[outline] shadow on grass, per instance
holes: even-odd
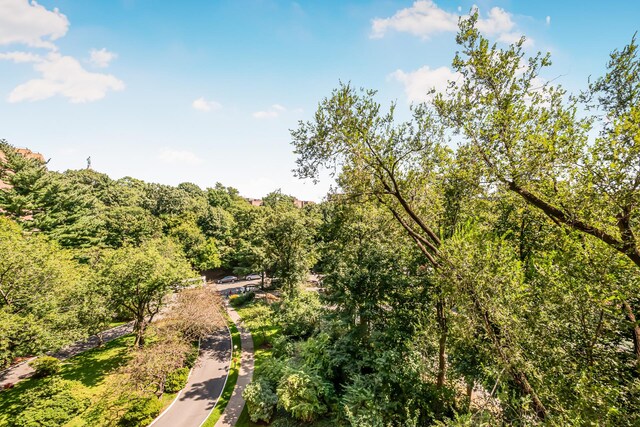
[[[133,343],[133,336],[124,336],[110,342],[99,348],[94,349],[68,359],[62,366],[60,372],[57,376],[67,380],[74,380],[89,388],[97,386],[108,374],[126,361],[126,356]],[[41,386],[43,379],[32,377],[20,382],[10,389],[0,392],[0,426],[7,425],[14,416],[21,411],[25,403],[24,398],[30,390]]]
[[[112,371],[125,363],[128,351],[132,346],[134,341],[133,336],[125,336],[109,342],[102,347],[96,348],[85,352],[71,358],[64,364],[59,375],[64,379],[77,381],[88,387],[94,387],[99,383]]]

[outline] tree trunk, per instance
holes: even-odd
[[[146,328],[144,316],[137,316],[134,325],[134,330],[136,334],[135,343],[134,341],[134,346],[141,347],[144,345],[144,333]]]
[[[473,397],[473,389],[475,385],[475,380],[472,380],[467,382],[466,392],[467,402],[467,411],[470,411]]]
[[[534,411],[540,420],[545,420],[547,413],[546,408],[529,382],[525,373],[514,364],[510,357],[504,350],[509,347],[508,341],[506,344],[502,339],[500,329],[491,319],[489,314],[483,307],[475,291],[471,290],[471,295],[474,307],[483,321],[484,328],[493,343],[494,350],[522,394],[530,397],[532,402]]]
[[[439,387],[443,387],[445,382],[447,365],[446,360],[446,344],[448,329],[444,304],[442,297],[439,297],[438,301],[436,304],[437,320],[440,334],[439,337],[438,360],[437,385]]]
[[[636,360],[636,369],[640,374],[640,325],[636,318],[633,310],[630,304],[624,300],[623,305],[626,315],[632,326],[632,336],[634,345],[634,349]]]

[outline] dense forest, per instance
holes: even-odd
[[[0,191],[0,360],[5,365],[18,356],[43,353],[103,329],[113,318],[135,319],[137,344],[144,344],[145,328],[172,286],[200,271],[219,268],[234,273],[265,272],[276,279],[282,300],[270,306],[244,297],[235,304],[252,308],[254,332],[270,355],[261,362],[245,395],[252,420],[282,425],[311,424],[363,426],[590,425],[635,426],[640,424],[640,250],[637,240],[640,199],[640,62],[636,40],[611,54],[606,75],[592,79],[581,93],[572,95],[541,76],[550,63],[549,55],[527,56],[522,39],[504,49],[488,42],[475,27],[477,16],[461,21],[453,67],[460,77],[443,93],[433,93],[430,102],[413,106],[410,120],[402,122],[376,101],[376,92],[342,84],[318,106],[314,119],[291,130],[299,178],[316,179],[325,168],[333,172],[339,188],[321,203],[300,209],[293,207],[292,198],[277,191],[264,198],[264,206],[252,207],[233,189],[220,184],[204,190],[189,182],[173,187],[126,178],[114,180],[91,169],[53,173],[41,162],[20,156],[4,141],[0,178],[11,186]],[[312,269],[322,274],[322,293],[310,293],[300,287]],[[147,278],[144,308],[130,301],[141,276]],[[278,332],[267,337],[264,325]]]

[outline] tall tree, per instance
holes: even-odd
[[[484,164],[486,179],[517,194],[530,205],[539,209],[554,223],[596,238],[640,268],[640,247],[636,241],[640,204],[640,151],[638,143],[640,132],[640,60],[635,39],[621,51],[613,51],[606,75],[592,83],[583,98],[600,113],[600,134],[593,142],[588,142],[588,131],[594,118],[578,120],[578,98],[567,98],[565,91],[544,81],[540,76],[541,71],[551,63],[549,56],[539,55],[526,59],[523,39],[503,50],[481,36],[476,26],[478,17],[476,12],[470,19],[461,21],[457,42],[462,48],[453,61],[454,69],[462,76],[460,84],[450,86],[448,96],[438,95],[434,104],[439,116],[464,136],[463,144]],[[640,328],[637,289],[630,288],[619,301],[628,319],[639,371],[640,367]]]
[[[144,341],[144,333],[148,325],[166,304],[166,297],[172,286],[193,275],[192,271],[181,250],[170,239],[155,239],[144,243],[139,247],[133,247],[127,246],[113,251],[105,257],[100,266],[100,271],[102,283],[111,289],[111,299],[114,306],[123,310],[133,317],[137,345],[142,345]]]
[[[295,207],[291,202],[291,197],[282,196],[278,191],[269,195],[265,199],[274,201],[266,207],[268,211],[264,231],[265,254],[269,262],[272,274],[279,279],[286,294],[293,295],[297,292],[298,287],[305,279],[315,261],[315,253],[312,246],[315,229],[313,217],[306,217],[304,211]]]
[[[82,275],[87,273],[72,260],[70,254],[42,235],[24,233],[18,224],[6,218],[0,217],[0,367],[10,362],[13,357],[37,354],[56,349],[84,335],[83,327],[77,322],[77,313],[80,308],[78,302],[74,297],[76,287],[81,287]]]

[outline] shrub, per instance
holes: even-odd
[[[31,362],[29,364],[35,371],[35,376],[40,378],[50,376],[55,374],[59,372],[61,368],[61,361],[55,357],[49,356],[42,356]]]
[[[282,378],[277,388],[278,406],[286,410],[295,418],[307,422],[311,422],[318,416],[327,412],[328,408],[324,401],[326,397],[330,394],[330,386],[316,375],[310,374],[303,371],[295,371]]]
[[[197,360],[199,356],[199,348],[195,346],[192,350],[187,353],[184,363],[186,367],[190,369],[194,367]]]
[[[147,398],[142,398],[137,400],[129,407],[127,411],[118,422],[118,426],[123,427],[141,427],[149,425],[157,416],[160,412],[162,408],[160,400],[154,397],[149,397]]]
[[[267,422],[271,419],[278,400],[277,396],[266,381],[262,380],[250,382],[245,389],[242,394],[247,404],[249,416],[252,422],[264,421]]]
[[[170,393],[174,393],[180,390],[185,387],[188,379],[189,373],[190,368],[186,367],[182,367],[175,370],[170,373],[167,377],[165,383],[164,391]]]
[[[23,406],[25,409],[16,416],[13,425],[17,427],[53,427],[63,425],[88,407],[89,403],[89,399],[82,399],[73,395],[72,390],[79,386],[74,386],[74,382],[55,378],[44,383],[40,388],[28,391],[21,399]]]
[[[263,361],[254,373],[258,376],[264,381],[268,381],[271,385],[275,387],[286,374],[288,370],[287,361],[282,359],[276,358],[270,358]]]
[[[255,292],[248,292],[244,294],[237,296],[234,299],[233,296],[230,300],[231,305],[237,308],[237,307],[241,307],[245,305],[254,300],[255,296]]]
[[[303,292],[293,298],[284,301],[277,312],[277,320],[284,334],[294,338],[305,338],[311,335],[315,328],[320,317],[322,306],[316,293]]]

